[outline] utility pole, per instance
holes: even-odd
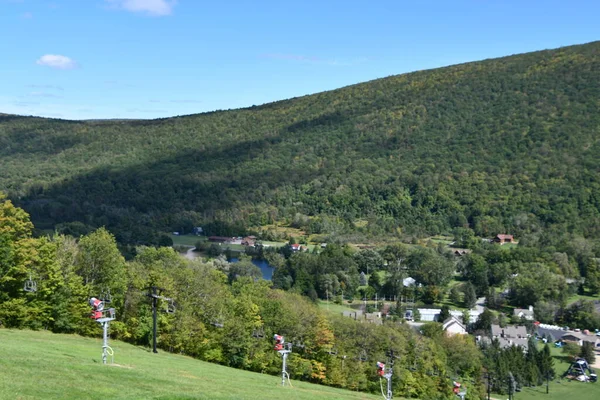
[[[153,353],[158,353],[157,348],[157,304],[159,299],[168,301],[170,306],[168,306],[166,311],[169,313],[173,313],[175,310],[173,303],[173,299],[159,295],[164,289],[160,288],[156,286],[150,286],[147,296],[151,298],[152,303],[153,323]]]

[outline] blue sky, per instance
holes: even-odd
[[[474,0],[405,1],[399,0],[248,0],[244,1],[162,0],[0,0],[0,112],[74,119],[101,118],[153,118],[248,106],[332,89],[390,75],[494,57],[600,40],[600,1]]]

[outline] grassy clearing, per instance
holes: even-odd
[[[340,314],[344,312],[345,311],[356,311],[357,309],[358,308],[353,308],[348,304],[345,301],[344,304],[336,304],[332,301],[330,300],[328,304],[327,301],[321,300],[319,300],[318,304],[320,308],[321,308],[326,311],[328,311],[332,313]]]
[[[115,366],[103,366],[100,360],[101,340],[70,335],[56,335],[51,333],[0,329],[0,398],[5,399],[174,399],[288,399],[308,400],[313,399],[377,399],[377,396],[364,394],[296,381],[292,381],[294,387],[281,387],[279,377],[233,369],[163,352],[152,354],[149,350],[116,341],[111,343],[115,351]]]
[[[170,234],[171,239],[173,240],[173,244],[176,245],[195,246],[196,243],[201,240],[202,240],[206,239],[200,236],[192,235],[176,235]]]
[[[532,388],[523,388],[521,392],[516,394],[515,399],[536,399],[563,400],[567,398],[571,398],[579,400],[596,400],[600,398],[600,383],[583,383],[560,378],[549,383],[549,394],[546,394],[546,386],[544,385]],[[554,366],[558,377],[561,377],[571,364],[568,360],[568,357],[564,356],[560,349],[551,347],[551,353],[554,359]],[[542,346],[538,347],[541,351]]]

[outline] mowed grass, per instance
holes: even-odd
[[[102,365],[101,360],[101,339],[85,338],[73,335],[59,335],[46,332],[23,331],[0,329],[0,399],[158,399],[162,400],[181,399],[300,399],[377,399],[377,396],[359,393],[296,381],[292,381],[293,388],[280,386],[280,378],[273,376],[229,368],[163,352],[155,355],[148,350],[117,341],[110,342],[115,352],[115,365]]]
[[[554,367],[558,378],[549,382],[549,394],[546,394],[546,384],[531,388],[523,387],[521,392],[517,392],[514,396],[515,400],[522,399],[536,399],[559,400],[573,399],[578,400],[596,400],[600,399],[600,383],[584,383],[560,378],[572,363],[568,361],[568,357],[563,354],[560,349],[551,346],[551,353],[554,359]],[[497,394],[492,397],[499,399],[508,398],[508,396],[502,396]],[[542,350],[543,347],[540,343],[538,350]]]

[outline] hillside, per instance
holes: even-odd
[[[58,335],[45,332],[24,331],[0,329],[0,398],[23,399],[162,399],[299,399],[377,399],[375,396],[294,381],[293,388],[287,387],[282,388],[278,377],[242,371],[163,352],[155,355],[146,349],[116,341],[110,342],[115,351],[115,365],[107,366],[100,364],[101,340],[69,335]]]
[[[600,41],[588,44],[526,54],[389,77],[336,90],[240,110],[223,111],[151,121],[68,121],[0,115],[0,158],[4,174],[0,177],[0,188],[31,214],[36,226],[50,228],[56,224],[77,221],[84,224],[69,225],[65,231],[77,234],[97,226],[107,225],[123,243],[157,243],[156,230],[189,230],[192,226],[217,221],[229,224],[212,224],[212,234],[225,234],[276,221],[294,222],[309,233],[340,233],[358,230],[366,235],[399,232],[415,235],[436,234],[469,224],[479,236],[508,231],[520,235],[542,229],[592,236],[600,234],[600,50]]]

